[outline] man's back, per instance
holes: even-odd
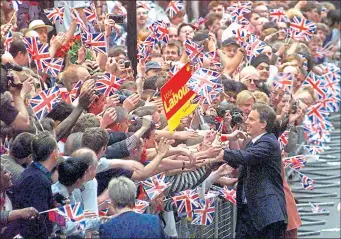
[[[156,216],[144,214],[140,214],[133,212],[125,212],[105,223],[100,226],[100,238],[106,239],[117,238],[165,238],[165,236],[158,217]]]
[[[12,197],[13,209],[19,209],[29,207],[35,207],[39,212],[51,209],[53,208],[53,200],[51,188],[51,183],[46,175],[32,163],[28,168],[24,170],[13,187],[13,195]],[[29,220],[25,220],[19,219],[10,224],[6,233],[9,236],[13,234],[16,235],[20,233],[24,238],[46,238],[52,233],[53,224],[49,221],[47,213],[43,214],[40,214],[39,219]]]

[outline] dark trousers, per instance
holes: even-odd
[[[237,217],[236,232],[236,239],[240,239],[251,238],[249,239],[259,238],[276,239],[281,238],[281,237],[284,233],[286,229],[286,224],[282,221],[270,224],[260,230],[257,230],[254,226],[248,209],[247,204],[238,207]]]

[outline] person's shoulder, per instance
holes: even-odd
[[[260,139],[256,141],[259,142],[267,142],[275,146],[279,145],[278,141],[276,137],[273,133],[267,133],[263,135],[262,135]]]

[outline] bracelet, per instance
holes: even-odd
[[[182,164],[183,162],[182,168],[182,172],[185,168],[185,161],[183,159]]]

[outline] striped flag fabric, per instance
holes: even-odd
[[[125,80],[120,79],[114,75],[107,72],[96,81],[95,85],[95,89],[105,96],[105,97],[113,95],[116,91],[120,89],[121,85],[124,81]]]
[[[83,8],[84,13],[85,15],[85,19],[86,17],[87,21],[94,25],[97,21],[97,15],[95,6],[93,2],[92,2],[89,7]]]
[[[286,12],[282,9],[270,9],[270,18],[272,22],[289,22],[289,20],[285,13]]]
[[[39,94],[31,99],[29,99],[29,103],[38,120],[41,120],[46,114],[52,110],[54,106],[58,103],[58,98],[60,93],[59,88],[56,86],[47,90],[39,92]]]
[[[187,190],[180,192],[175,194],[175,195],[172,199],[177,209],[179,216],[187,216],[188,218],[192,218],[193,212],[193,208],[195,207],[199,207],[199,203],[198,198],[199,200],[199,195],[196,190]]]
[[[189,39],[186,39],[185,46],[185,51],[190,60],[193,61],[203,50],[203,46],[198,46],[200,45],[194,42]]]
[[[184,2],[181,0],[177,0],[179,1],[170,1],[167,10],[166,8],[166,12],[170,18],[171,18],[175,17],[178,13],[180,11],[184,9]]]
[[[306,165],[307,159],[305,155],[296,155],[291,157],[283,158],[284,166],[285,167],[290,167],[296,169],[300,169]]]
[[[287,130],[288,131],[284,131],[280,136],[278,139],[278,142],[279,140],[281,150],[284,150],[285,147],[288,143],[289,131]]]
[[[295,76],[293,75],[295,74],[289,73],[279,72],[274,78],[273,85],[275,89],[282,90],[290,94],[291,94],[292,90],[292,88]]]
[[[55,23],[57,20],[61,23],[59,24],[63,24],[64,11],[64,7],[53,7],[55,8],[44,9],[44,12],[46,16],[52,24],[56,24]]]
[[[6,36],[5,40],[3,44],[5,45],[5,50],[8,51],[9,51],[10,46],[13,41],[13,35],[11,30],[9,30]]]
[[[310,40],[312,36],[316,31],[316,24],[312,21],[308,20],[305,18],[304,17],[302,18],[295,16],[291,19],[290,24],[290,28],[293,34],[297,36],[302,36],[306,39],[304,40]]]
[[[314,180],[313,180],[307,176],[303,174],[300,174],[300,182],[304,189],[308,190],[312,190],[313,188]]]
[[[148,202],[141,200],[136,200],[135,203],[135,207],[134,205],[133,211],[140,214],[143,214],[146,210],[149,205],[149,202]]]
[[[106,54],[107,50],[107,46],[105,37],[104,33],[92,33],[91,36],[91,47],[95,52],[99,53]]]
[[[61,215],[55,211],[49,211],[48,213],[48,217],[50,221],[55,223],[60,226],[66,226],[66,218],[62,215]]]
[[[205,201],[203,203],[199,203],[199,207],[193,209],[193,219],[191,223],[191,224],[196,225],[211,225],[214,219],[215,209],[215,199],[213,198],[209,198],[211,199],[205,199]]]
[[[319,100],[324,99],[326,96],[328,89],[325,88],[325,85],[324,78],[323,78],[311,71],[310,71],[307,76],[305,80],[302,85],[308,85],[312,87],[316,93],[318,97]]]
[[[42,65],[43,67],[42,72],[47,74],[55,78],[57,78],[60,72],[62,71],[63,67],[64,59],[62,58],[51,58],[42,61]]]
[[[142,7],[144,8],[148,11],[152,10],[151,9],[149,1],[136,1],[136,7]]]
[[[54,211],[63,216],[67,218],[72,221],[80,221],[84,219],[85,218],[84,214],[83,209],[80,202],[78,202],[74,204],[68,204],[64,206],[60,207],[54,209]]]
[[[83,82],[84,81],[80,81],[82,80],[78,81],[70,92],[65,88],[60,88],[60,95],[61,99],[65,101],[65,102],[69,104],[73,103],[74,100],[76,100],[79,89],[82,86]]]
[[[146,180],[142,182],[143,187],[150,200],[153,200],[158,196],[164,191],[165,191],[168,186],[168,181],[166,176],[164,173],[160,173],[160,174],[155,175],[146,179]]]

